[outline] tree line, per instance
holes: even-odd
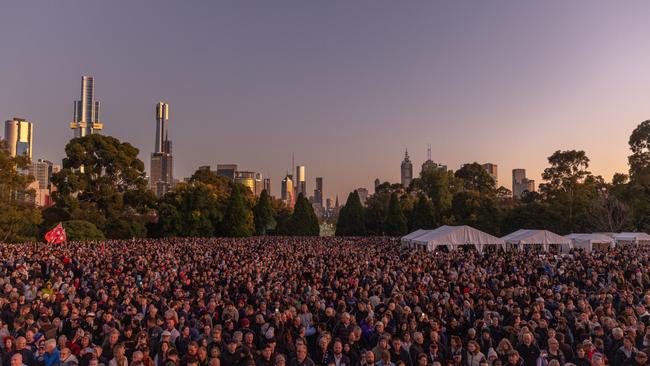
[[[397,184],[383,183],[376,187],[376,191],[363,205],[356,191],[350,193],[339,215],[336,230],[337,236],[376,235],[399,236],[418,229],[431,229],[443,225],[469,225],[497,236],[502,236],[518,229],[546,229],[561,234],[576,232],[605,232],[638,231],[650,232],[650,119],[640,124],[632,133],[629,140],[631,154],[628,158],[629,170],[627,174],[617,173],[609,183],[601,176],[595,176],[588,170],[590,161],[584,151],[574,150],[555,151],[548,159],[549,166],[544,170],[538,192],[525,192],[522,198],[513,197],[508,189],[496,186],[495,181],[483,167],[477,163],[466,164],[455,172],[433,168],[425,170],[407,187]]]
[[[4,144],[0,146],[0,225],[0,242],[36,241],[43,237],[44,233],[60,222],[65,226],[69,240],[87,240],[172,237],[206,237],[219,236],[238,237],[267,234],[313,236],[320,234],[319,223],[311,204],[303,195],[299,195],[293,208],[288,207],[282,202],[273,198],[264,190],[257,199],[247,187],[209,171],[198,170],[185,182],[177,184],[174,190],[159,199],[148,188],[143,162],[138,159],[138,149],[113,137],[100,135],[91,135],[72,139],[66,146],[61,171],[52,175],[51,181],[56,188],[52,195],[55,205],[42,209],[28,203],[26,197],[35,193],[26,187],[35,179],[23,172],[29,163],[24,157],[12,158]]]
[[[0,242],[40,240],[47,230],[62,221],[70,240],[99,240],[106,238],[245,236],[270,234],[312,236],[319,235],[319,222],[307,197],[299,195],[294,206],[289,207],[264,191],[257,197],[246,187],[206,170],[198,170],[185,182],[177,184],[173,191],[158,199],[148,188],[143,162],[138,159],[138,148],[109,136],[92,135],[73,139],[66,146],[61,171],[52,176],[54,206],[39,209],[24,199],[35,193],[27,188],[34,178],[24,173],[30,162],[24,157],[11,157],[6,145],[0,140]],[[640,124],[630,135],[629,172],[615,174],[610,183],[588,171],[590,161],[583,150],[556,151],[548,159],[549,166],[544,170],[538,192],[526,192],[521,198],[513,197],[508,189],[496,186],[494,179],[477,163],[466,164],[457,171],[426,169],[407,187],[386,182],[376,187],[376,191],[363,205],[356,191],[350,193],[336,220],[336,236],[386,235],[398,236],[417,229],[429,229],[444,225],[469,225],[498,236],[523,228],[546,229],[559,233],[584,232],[650,231],[650,119]]]

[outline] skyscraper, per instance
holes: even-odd
[[[217,167],[216,175],[226,177],[234,181],[236,172],[238,167],[237,164],[218,164]]]
[[[324,206],[323,203],[323,178],[321,177],[317,177],[316,180],[316,188],[314,191],[314,203],[318,205],[322,208]]]
[[[33,124],[24,119],[14,117],[12,120],[7,120],[5,123],[5,138],[11,156],[15,157],[20,155],[27,156],[31,161],[32,157]]]
[[[95,100],[94,93],[94,78],[91,76],[82,76],[81,85],[81,100],[75,101],[74,104],[74,115],[73,120],[70,125],[70,127],[74,132],[74,137],[81,137],[93,134],[103,129],[103,125],[100,119],[100,102]]]
[[[412,180],[413,176],[413,167],[408,154],[408,150],[406,149],[405,153],[405,157],[401,164],[401,184],[405,187],[403,188],[408,188]]]
[[[162,197],[173,188],[173,165],[172,142],[168,140],[167,124],[169,117],[169,104],[160,101],[156,106],[156,137],[154,151],[151,155],[151,163],[150,188],[155,192],[157,197]]]
[[[164,141],[167,140],[167,129],[166,129],[169,118],[169,105],[163,102],[159,102],[156,106],[156,133],[155,148],[154,152],[163,152],[164,146]]]
[[[261,192],[262,188],[262,177],[260,173],[247,171],[236,171],[235,174],[234,182],[241,184],[249,189],[255,196],[259,196]]]
[[[520,198],[526,191],[531,192],[535,192],[535,181],[526,178],[526,174],[525,169],[512,169],[512,189],[513,197]]]
[[[486,164],[482,164],[482,166],[494,180],[495,184],[498,188],[498,168],[497,164],[489,163],[484,163]]]
[[[293,177],[288,173],[282,181],[281,190],[281,199],[287,206],[293,207],[294,203],[295,203]]]
[[[297,167],[296,165],[295,188],[295,197],[297,197],[302,192],[303,196],[307,197],[306,184],[305,170],[305,166],[299,165]]]
[[[427,153],[427,160],[422,164],[421,171],[422,172],[429,170],[434,170],[439,169],[445,171],[447,171],[447,167],[448,166],[435,163],[432,159],[431,148],[430,144],[429,146],[428,144]]]

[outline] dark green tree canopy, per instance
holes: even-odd
[[[336,227],[336,236],[362,236],[366,235],[366,230],[364,216],[364,210],[357,191],[355,190],[349,194],[345,205],[340,212]]]
[[[474,162],[474,163],[463,165],[460,169],[455,172],[455,177],[461,179],[465,190],[481,192],[485,194],[494,193],[496,189],[496,185],[495,181],[485,169],[478,163]]]
[[[290,234],[294,236],[318,236],[320,233],[319,223],[312,206],[302,193],[300,193],[295,204],[293,213],[290,219],[289,226]]]
[[[275,227],[277,223],[274,218],[274,211],[272,206],[270,197],[267,191],[263,190],[261,193],[256,205],[253,208],[255,231],[257,235],[265,235],[267,230]]]
[[[387,216],[386,216],[384,228],[385,228],[385,234],[389,236],[401,236],[406,234],[408,228],[406,218],[403,213],[399,200],[396,193],[392,193],[390,197]]]

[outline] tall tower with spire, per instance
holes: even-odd
[[[162,197],[173,188],[173,166],[172,143],[168,138],[168,134],[167,125],[169,117],[169,103],[159,102],[156,106],[156,136],[154,152],[151,154],[150,179],[150,188],[155,192],[157,197]]]
[[[405,187],[403,188],[408,188],[413,178],[413,166],[410,160],[408,152],[408,149],[406,149],[404,159],[401,164],[401,184]]]

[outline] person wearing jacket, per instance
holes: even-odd
[[[478,342],[474,340],[470,340],[467,345],[467,349],[465,357],[465,366],[480,366],[480,363],[486,360],[485,355],[481,351]]]

